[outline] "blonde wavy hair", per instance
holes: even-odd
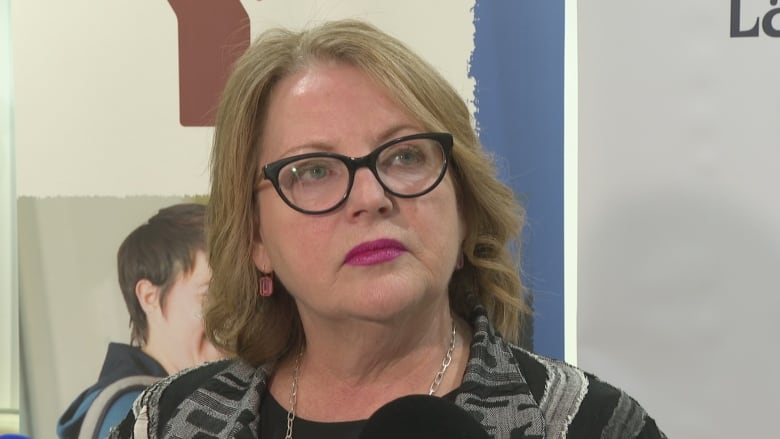
[[[260,206],[254,193],[259,169],[258,143],[264,128],[262,124],[272,88],[283,78],[317,62],[334,61],[354,66],[385,87],[397,103],[429,130],[450,132],[454,138],[453,158],[450,169],[467,228],[463,249],[465,265],[455,272],[449,286],[450,301],[453,312],[467,319],[475,299],[485,307],[494,325],[508,340],[519,341],[523,320],[529,313],[519,272],[520,235],[524,222],[524,211],[509,188],[498,180],[492,159],[483,150],[472,124],[471,113],[461,97],[436,70],[399,41],[368,24],[353,19],[330,22],[301,32],[278,29],[268,30],[258,37],[237,63],[227,83],[218,108],[211,161],[211,191],[208,206],[207,225],[209,258],[213,273],[204,316],[208,336],[221,348],[256,366],[279,358],[304,343],[304,335],[294,301],[279,280],[274,281],[275,294],[267,299],[258,296],[259,273],[253,262],[252,255]]]

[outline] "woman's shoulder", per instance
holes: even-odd
[[[648,439],[666,437],[657,427],[655,422],[638,402],[620,388],[600,379],[595,375],[565,362],[533,353],[512,345],[511,350],[523,374],[536,401],[540,401],[540,408],[549,415],[565,412],[568,419],[548,419],[548,421],[566,423],[567,438],[606,437]]]
[[[241,395],[255,388],[259,370],[239,360],[220,360],[181,371],[160,381],[146,389],[135,402],[132,411],[110,436],[112,438],[121,438],[138,437],[139,426],[147,432],[147,438],[157,438],[173,418],[181,414],[183,408],[198,404],[205,414],[209,413],[209,405],[222,405],[221,399],[230,400],[240,399]]]
[[[193,397],[195,393],[205,390],[218,395],[237,392],[248,387],[252,377],[255,373],[255,369],[238,360],[222,360],[201,365],[178,373],[149,388],[148,404],[155,406],[161,420],[169,419],[175,412],[181,403]]]
[[[578,410],[569,427],[570,438],[591,437],[594,432],[600,432],[605,437],[648,439],[661,439],[666,437],[657,426],[655,421],[636,400],[623,390],[585,371],[585,375],[588,379],[588,387]]]

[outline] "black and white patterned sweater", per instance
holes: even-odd
[[[666,438],[638,403],[624,392],[573,366],[528,352],[503,340],[490,325],[484,308],[476,306],[470,318],[474,333],[470,349],[470,355],[461,386],[456,390],[455,403],[475,417],[493,439],[545,438],[594,439],[643,439]],[[133,411],[110,435],[110,439],[234,438],[239,439],[260,438],[260,405],[265,395],[269,371],[266,367],[254,368],[238,360],[225,360],[184,371],[161,381],[151,387],[136,400]]]

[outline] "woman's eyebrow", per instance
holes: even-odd
[[[282,154],[273,160],[270,161],[278,160],[297,155],[313,151],[318,152],[334,152],[336,148],[332,145],[325,142],[319,141],[313,141],[292,147],[283,151]]]

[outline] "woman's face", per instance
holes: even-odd
[[[411,312],[447,306],[447,287],[466,231],[449,172],[435,190],[416,198],[399,198],[386,193],[368,167],[356,171],[352,189],[346,202],[333,212],[316,215],[301,214],[284,203],[269,181],[262,182],[259,191],[259,241],[255,244],[254,259],[259,270],[266,272],[272,271],[294,297],[303,319],[351,319],[380,321]],[[290,156],[314,152],[333,152],[352,157],[363,157],[380,145],[395,138],[426,131],[419,123],[391,100],[384,88],[373,82],[357,68],[339,63],[318,63],[280,81],[271,94],[260,147],[260,166]]]

